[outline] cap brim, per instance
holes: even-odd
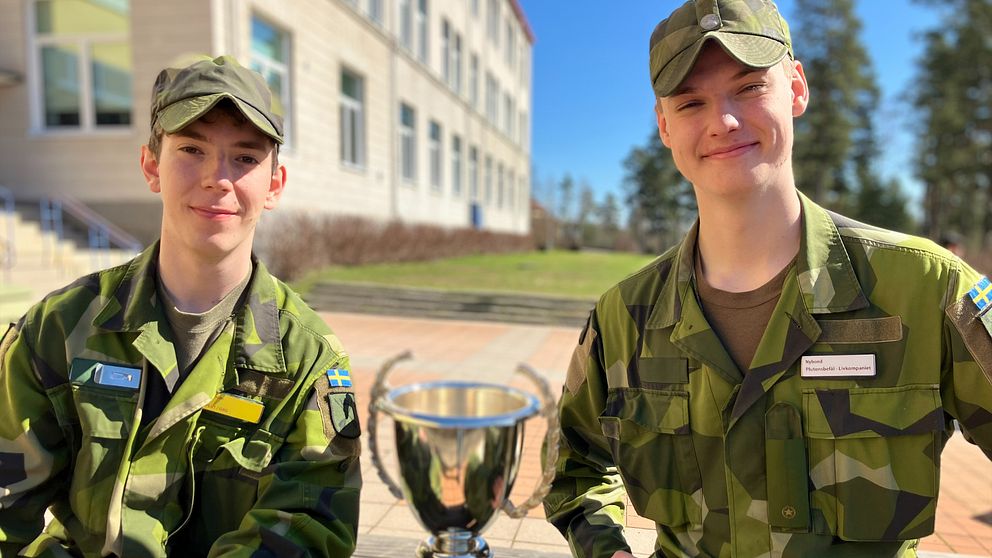
[[[654,83],[654,89],[657,96],[662,97],[671,96],[689,74],[704,46],[711,40],[718,42],[730,56],[745,66],[755,68],[765,68],[770,67],[780,61],[788,54],[789,50],[785,44],[770,38],[754,35],[713,31],[705,34],[691,46],[673,57],[661,71]]]
[[[174,133],[184,128],[208,112],[220,101],[228,98],[250,122],[263,133],[271,138],[279,144],[283,144],[283,138],[268,119],[258,110],[227,92],[192,97],[178,101],[162,109],[158,115],[157,121],[166,133]]]

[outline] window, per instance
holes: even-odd
[[[487,9],[487,28],[488,36],[495,46],[499,47],[499,41],[501,14],[501,0],[488,0]]]
[[[76,0],[68,1],[39,0],[33,3],[34,17],[33,39],[37,49],[38,107],[35,116],[38,128],[53,130],[77,130],[88,131],[128,126],[132,123],[132,85],[133,67],[131,47],[129,40],[130,26],[129,2],[125,0],[98,3]]]
[[[515,29],[512,15],[506,19],[506,31],[505,35],[506,39],[505,46],[505,63],[512,69],[515,63],[516,45],[516,38]]]
[[[429,131],[429,148],[430,182],[433,189],[439,191],[442,189],[442,147],[441,142],[442,132],[440,124],[435,121],[431,121]]]
[[[499,162],[497,166],[497,207],[502,209],[504,202],[504,190],[505,186],[504,181],[504,168],[503,163]]]
[[[498,126],[499,99],[499,86],[498,82],[490,72],[487,72],[486,79],[486,117],[493,126]]]
[[[400,165],[402,178],[411,182],[416,180],[416,118],[415,109],[401,102],[400,109]]]
[[[450,87],[452,83],[451,61],[452,57],[451,50],[451,31],[449,21],[445,18],[442,20],[441,31],[441,70],[442,78]]]
[[[340,133],[341,159],[344,164],[362,168],[365,164],[364,96],[364,79],[356,74],[347,70],[342,70],[341,75]]]
[[[287,146],[290,142],[291,134],[291,109],[290,56],[290,39],[288,34],[256,16],[252,18],[251,55],[251,68],[263,76],[273,94],[278,100],[282,107],[284,120],[284,135]]]
[[[528,206],[529,195],[527,191],[527,182],[525,176],[521,175],[519,178],[518,191],[518,195],[521,206],[520,205],[521,209],[526,209]]]
[[[453,78],[452,82],[452,86],[456,93],[461,94],[462,90],[462,38],[460,34],[456,33],[454,35],[454,45],[452,65],[452,74]]]
[[[453,135],[451,140],[452,144],[452,155],[451,174],[452,194],[455,196],[461,196],[462,186],[462,146],[461,139],[458,135]]]
[[[526,111],[521,110],[519,115],[518,140],[518,145],[525,149],[527,148],[528,136],[527,128],[528,120]]]
[[[471,0],[471,11],[472,15],[477,17],[479,14],[479,0]]]
[[[400,18],[400,42],[405,49],[413,51],[413,24],[412,7],[411,2],[415,0],[399,0]]]
[[[469,189],[469,196],[472,201],[477,201],[479,194],[479,185],[478,150],[475,146],[469,148],[468,167]]]
[[[381,26],[383,23],[383,16],[384,12],[383,5],[383,0],[368,0],[368,6],[367,8],[369,17],[372,21]]]
[[[503,98],[503,110],[502,115],[503,119],[502,124],[502,130],[508,137],[513,138],[513,133],[514,123],[516,112],[514,106],[514,101],[509,92],[505,90]]]
[[[485,160],[485,173],[484,196],[484,200],[486,205],[490,204],[492,200],[493,180],[493,162],[491,157],[487,156]]]
[[[470,102],[473,108],[478,108],[479,98],[479,59],[477,54],[473,52],[470,59],[469,80],[469,92]]]
[[[418,45],[418,56],[422,63],[428,64],[428,28],[429,24],[428,17],[428,0],[418,0],[417,23]]]
[[[507,205],[511,210],[515,208],[515,182],[516,184],[515,174],[513,170],[508,170],[507,189]]]

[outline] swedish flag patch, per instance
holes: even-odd
[[[329,387],[352,387],[352,383],[349,370],[345,369],[328,369],[326,373],[328,380]]]
[[[972,301],[977,306],[980,315],[985,313],[992,305],[992,283],[987,277],[983,276],[979,282],[970,290],[968,294]]]

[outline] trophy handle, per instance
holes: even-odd
[[[555,475],[556,464],[558,459],[560,430],[558,408],[556,399],[550,389],[547,381],[533,368],[525,363],[520,363],[516,371],[530,378],[536,385],[543,399],[543,405],[540,413],[547,420],[547,430],[544,442],[544,466],[543,473],[532,495],[519,506],[515,506],[508,498],[503,504],[502,509],[510,517],[516,519],[526,516],[527,512],[541,503],[550,490],[552,481]]]
[[[369,406],[368,442],[372,460],[379,477],[394,497],[400,500],[404,499],[402,491],[395,481],[390,477],[383,464],[379,452],[377,440],[377,421],[380,410],[380,400],[389,390],[386,380],[392,369],[398,362],[413,358],[412,351],[407,350],[385,361],[376,376],[375,382],[371,391],[371,399]]]

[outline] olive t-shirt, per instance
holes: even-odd
[[[765,284],[751,291],[735,293],[717,289],[709,285],[703,276],[697,259],[695,270],[696,284],[703,312],[707,320],[740,370],[745,373],[749,369],[759,343],[781,294],[787,272],[795,265],[795,260],[786,266],[774,277]]]

